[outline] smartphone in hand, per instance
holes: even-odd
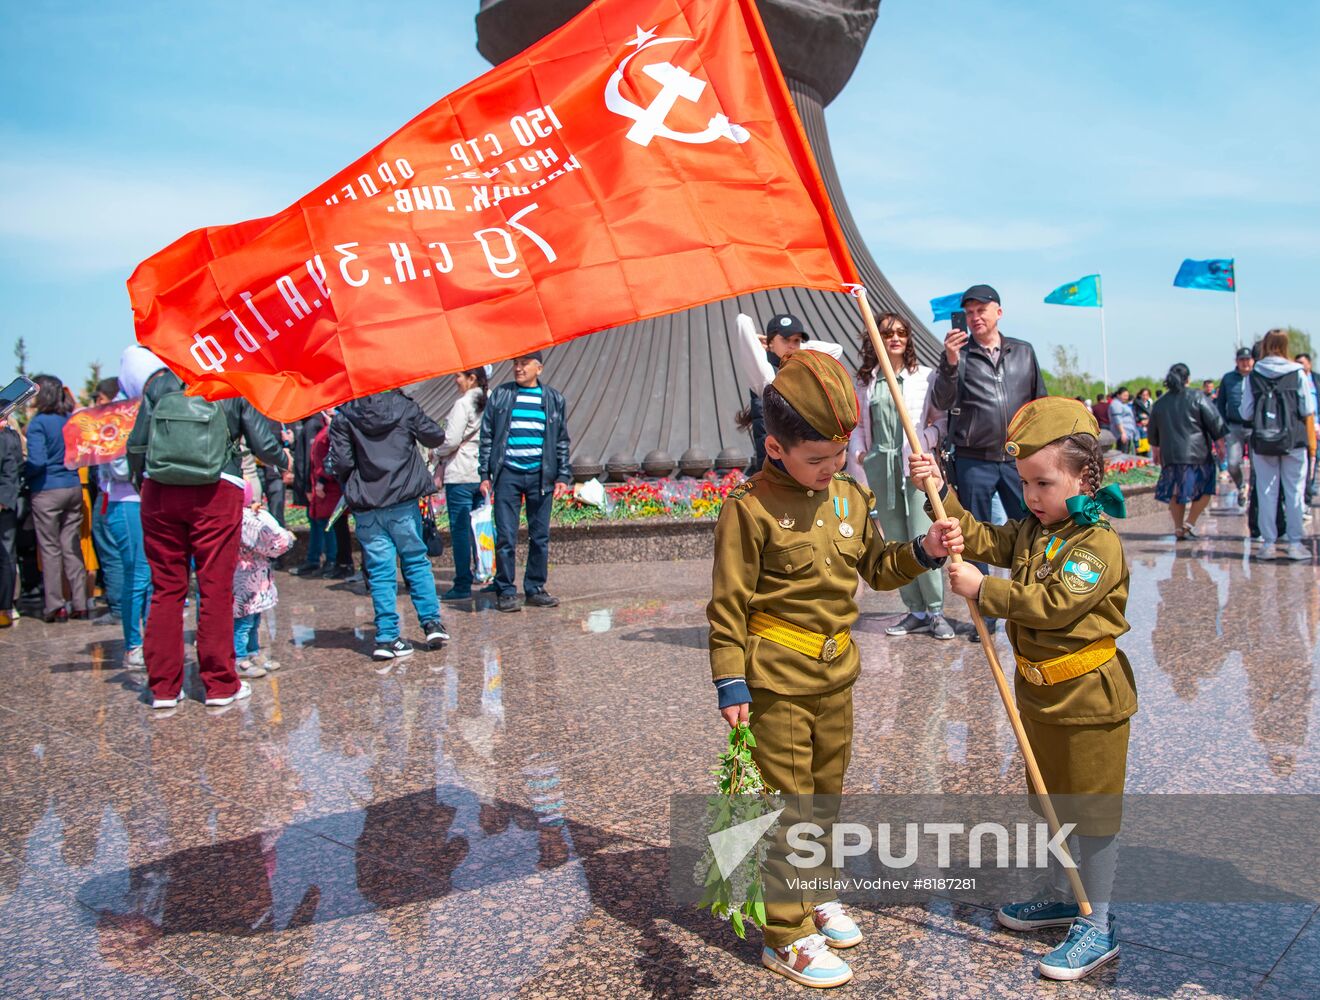
[[[965,311],[959,310],[951,313],[951,317],[952,329],[966,333],[968,330],[966,315]]]
[[[38,387],[32,380],[20,375],[11,382],[0,391],[0,417],[4,417],[38,393]]]

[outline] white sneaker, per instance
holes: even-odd
[[[835,949],[845,949],[853,947],[861,943],[863,936],[856,924],[845,912],[841,903],[836,900],[814,907],[813,919],[818,932],[825,937],[828,945]]]
[[[176,708],[180,702],[186,700],[182,690],[177,695],[172,698],[163,698],[153,697],[149,706],[154,710],[163,710]]]
[[[136,647],[126,651],[123,662],[124,668],[130,671],[141,672],[146,670],[143,647]]]
[[[815,988],[827,988],[841,985],[851,980],[853,974],[849,966],[831,951],[824,936],[815,934],[798,939],[788,946],[781,948],[763,947],[761,960],[764,967],[802,985]]]
[[[1263,560],[1273,560],[1277,557],[1276,545],[1273,543],[1262,542],[1262,543],[1256,554],[1257,558]]]
[[[1285,556],[1288,560],[1295,561],[1310,561],[1311,554],[1308,548],[1303,544],[1299,542],[1293,542],[1288,545]]]
[[[250,697],[252,692],[251,687],[245,680],[240,680],[239,687],[235,693],[227,697],[211,698],[208,697],[205,701],[206,707],[220,707],[228,705],[238,700],[242,700]]]

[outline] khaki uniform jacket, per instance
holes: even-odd
[[[744,676],[749,687],[795,696],[829,693],[853,682],[860,671],[860,656],[853,644],[829,664],[749,632],[751,613],[762,611],[819,634],[835,635],[855,622],[859,612],[855,598],[859,577],[876,590],[896,589],[925,572],[910,541],[885,544],[869,515],[875,501],[872,493],[845,474],[837,474],[825,491],[807,489],[768,462],[761,471],[733,491],[724,504],[716,527],[712,595],[707,610],[710,627],[709,647],[713,680]],[[844,520],[852,527],[851,538],[839,533]]]
[[[1034,516],[1000,525],[980,523],[966,512],[951,491],[943,498],[947,514],[960,520],[965,542],[964,558],[1010,569],[1011,579],[985,576],[978,604],[983,615],[1007,620],[1006,631],[1016,653],[1028,661],[1038,662],[1074,652],[1102,638],[1117,639],[1131,628],[1125,617],[1129,575],[1120,538],[1105,519],[1092,526],[1078,526],[1070,520],[1057,525],[1043,526]],[[1119,722],[1137,711],[1136,684],[1127,658],[1120,650],[1108,662],[1081,676],[1052,685],[1036,686],[1015,670],[1016,701],[1022,714],[1040,722],[1058,725],[1094,725]],[[1050,538],[1057,536],[1064,544],[1049,561],[1050,571],[1043,580],[1038,576]]]

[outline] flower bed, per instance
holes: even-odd
[[[551,516],[552,525],[566,526],[592,522],[613,522],[660,518],[675,520],[713,520],[719,516],[725,497],[745,479],[741,472],[733,472],[721,477],[709,474],[703,479],[631,479],[621,484],[612,484],[604,486],[605,504],[603,508],[575,496],[571,488],[561,484],[556,487]],[[1154,484],[1160,470],[1146,458],[1125,456],[1107,463],[1105,481],[1128,485]],[[444,510],[443,494],[438,494],[432,510],[439,516]]]

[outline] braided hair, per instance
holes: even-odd
[[[1077,433],[1060,439],[1051,446],[1059,449],[1060,464],[1071,474],[1079,477],[1083,496],[1093,497],[1103,484],[1105,464],[1099,440],[1091,434]]]

